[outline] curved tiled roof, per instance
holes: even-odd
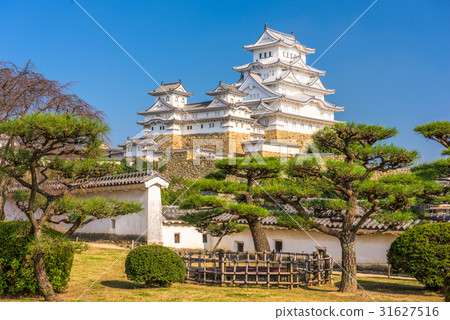
[[[391,227],[375,220],[375,219],[370,218],[362,224],[361,230],[380,231],[388,230],[395,231],[403,231],[415,224],[417,224],[418,220],[402,225]],[[178,223],[182,221],[179,218],[180,216],[190,212],[194,212],[197,210],[183,210],[176,206],[163,206],[163,215],[167,223]],[[327,227],[334,228],[339,228],[342,226],[342,222],[332,222],[326,218],[320,218],[316,220],[319,224]],[[269,226],[276,226],[278,219],[272,216],[264,218],[260,221],[262,225]],[[213,221],[220,222],[225,222],[229,220],[235,216],[228,213],[224,213],[212,219]],[[355,226],[359,221],[360,217],[356,217],[354,222]],[[239,219],[238,222],[242,224],[247,222],[243,219]]]
[[[156,177],[161,178],[168,182],[170,182],[158,173],[154,171],[142,171],[144,172],[139,172],[123,174],[106,176],[98,178],[94,178],[90,179],[85,183],[82,184],[81,188],[97,188],[113,186],[117,186],[139,184],[144,183]]]

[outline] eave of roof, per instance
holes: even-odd
[[[403,231],[412,226],[418,223],[418,221],[414,221],[408,224],[391,227],[384,224],[380,223],[370,217],[368,220],[364,222],[361,228],[362,231],[366,230],[369,231],[391,231],[398,232]],[[197,210],[183,210],[176,206],[163,206],[163,215],[166,223],[184,223],[180,218],[180,216],[189,213],[195,212]],[[342,227],[342,222],[332,222],[326,218],[320,218],[315,220],[320,224],[334,229]],[[264,226],[277,226],[278,218],[271,216],[263,218],[259,222]],[[218,222],[229,221],[229,220],[237,217],[228,213],[224,213],[219,216],[212,219],[214,221]],[[241,224],[246,224],[246,221],[243,219],[238,219],[237,222]],[[354,220],[354,224],[358,223],[360,218],[358,217]],[[277,228],[283,229],[281,226]]]

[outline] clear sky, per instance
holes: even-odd
[[[149,73],[158,83],[182,80],[185,87],[195,95],[188,101],[193,102],[207,99],[205,92],[214,89],[220,80],[226,83],[233,83],[240,77],[231,67],[251,62],[252,55],[241,47],[256,41],[263,31],[265,21],[270,28],[289,33],[293,30],[298,41],[316,50],[316,54],[308,56],[308,64],[313,61],[333,43],[339,36],[374,0],[342,1],[330,0],[266,1],[162,1],[77,0]],[[336,94],[327,97],[330,102],[347,108],[336,116],[338,120],[364,122],[398,127],[400,135],[392,141],[404,147],[419,150],[426,161],[437,159],[442,148],[437,143],[426,140],[412,131],[413,126],[437,120],[450,120],[449,60],[450,0],[379,0],[314,66],[328,72],[322,80],[327,88],[336,89]],[[0,60],[22,65],[30,58],[47,78],[67,82],[74,81],[73,91],[90,104],[106,112],[111,129],[111,139],[114,146],[138,132],[141,127],[135,123],[141,118],[135,113],[149,107],[154,99],[146,93],[158,85],[128,57],[72,0],[22,1],[0,0]]]

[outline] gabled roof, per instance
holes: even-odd
[[[240,89],[245,86],[245,84],[252,80],[259,86],[261,90],[265,91],[270,95],[268,96],[272,96],[278,97],[282,95],[272,90],[263,84],[263,80],[261,78],[258,74],[251,71],[249,74],[241,84],[239,84],[238,88]]]
[[[208,92],[205,93],[208,95],[212,96],[228,93],[236,95],[245,96],[249,94],[243,92],[238,89],[237,89],[235,85],[230,85],[220,82],[219,81],[219,85],[212,91]]]
[[[265,67],[272,66],[276,66],[278,65],[284,67],[289,67],[294,68],[306,72],[319,75],[325,75],[326,73],[325,71],[319,70],[310,66],[303,62],[303,60],[299,57],[295,58],[288,62],[287,60],[273,57],[268,57],[270,58],[266,58],[258,59],[257,61],[249,63],[239,66],[233,68],[234,71],[238,72],[242,72],[250,70],[255,67],[260,66]]]
[[[189,92],[183,87],[181,80],[177,82],[165,83],[165,85],[162,81],[160,86],[161,87],[159,87],[153,91],[147,93],[153,96],[167,95],[165,94],[177,93],[184,96],[191,96],[194,94]]]
[[[244,48],[249,51],[253,51],[260,48],[276,45],[284,45],[290,47],[294,47],[300,51],[306,54],[310,54],[315,52],[315,49],[308,48],[297,41],[294,36],[293,31],[290,35],[285,33],[284,33],[271,29],[267,28],[266,24],[263,34],[260,37],[254,44],[250,45],[245,45]]]
[[[167,111],[176,110],[177,108],[166,101],[160,97],[151,107],[144,111],[140,111],[136,113],[139,115],[145,115],[151,113],[158,112],[162,112]],[[156,108],[161,104],[167,107],[167,110]]]
[[[331,94],[336,91],[331,89],[326,89],[320,81],[318,76],[311,79],[308,83],[304,84],[300,81],[292,70],[293,69],[287,69],[282,75],[278,77],[276,76],[272,76],[263,80],[262,83],[265,85],[270,85],[282,82],[292,85],[300,86],[306,89],[323,92],[321,93],[325,94]],[[319,87],[313,87],[312,85],[317,82],[319,80]]]

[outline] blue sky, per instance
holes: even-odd
[[[256,41],[262,32],[266,21],[269,27],[287,33],[293,30],[298,41],[316,50],[316,54],[309,56],[309,63],[313,62],[374,0],[345,1],[325,0],[276,1],[161,1],[77,0],[159,83],[175,81],[181,78],[185,87],[194,94],[190,102],[207,99],[205,92],[215,88],[219,81],[233,84],[239,77],[231,68],[251,61],[251,54],[241,47]],[[442,148],[437,143],[426,140],[412,131],[413,126],[437,120],[449,119],[449,59],[450,1],[422,1],[379,0],[316,64],[316,68],[328,71],[322,82],[329,88],[337,90],[328,100],[347,109],[336,116],[338,120],[364,122],[398,127],[401,134],[392,141],[404,147],[418,150],[426,161],[437,159]],[[73,91],[90,104],[106,112],[111,129],[111,139],[114,146],[139,131],[137,111],[146,109],[154,100],[146,93],[158,86],[71,0],[31,1],[2,1],[0,6],[0,60],[23,65],[29,58],[47,78],[67,82],[74,81]]]

